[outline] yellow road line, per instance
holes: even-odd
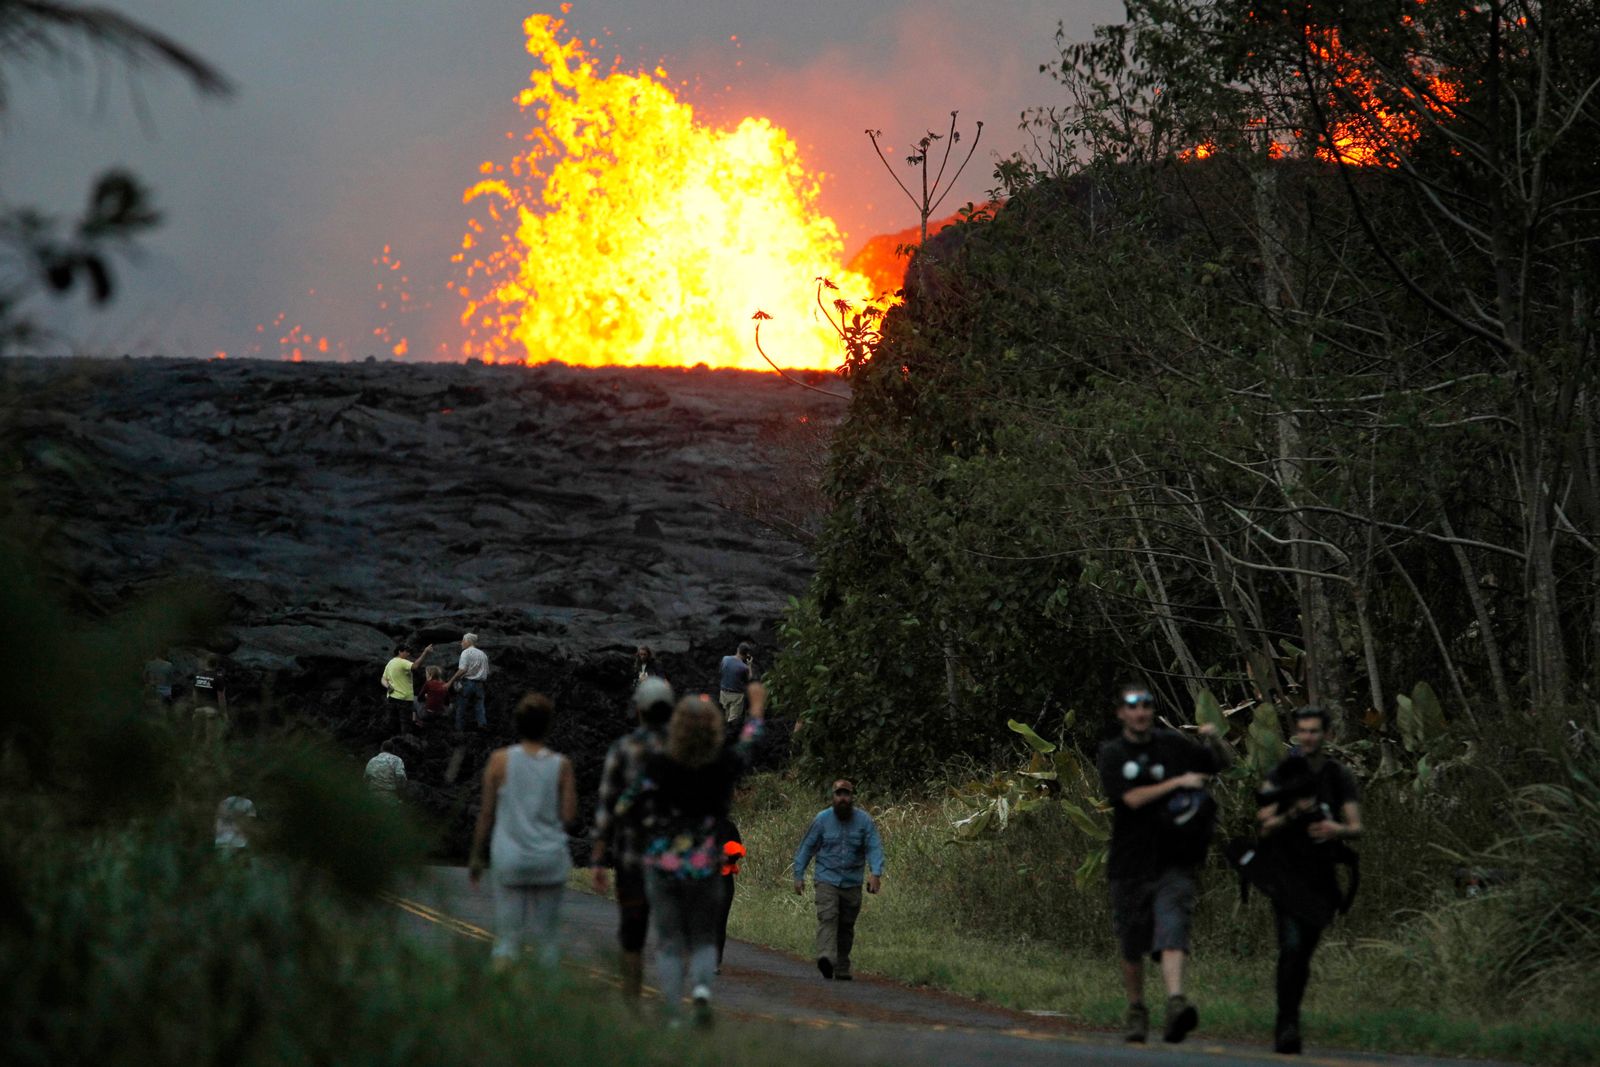
[[[380,893],[381,898],[404,911],[472,939],[491,943],[495,937],[483,928],[417,901],[389,893]],[[1033,1041],[1094,1045],[1102,1043],[1091,1035],[1037,1031],[1026,1028],[1001,1030],[945,1024],[930,1024],[923,1029],[970,1034],[995,1034]],[[804,1026],[813,1029],[859,1030],[863,1024],[856,1021],[824,1018],[817,1016],[782,1016],[767,1012],[754,1012],[724,1009],[729,1014],[745,1020]],[[1207,1056],[1237,1058],[1242,1054],[1253,1060],[1276,1062],[1278,1057],[1263,1050],[1233,1048],[1217,1045],[1190,1046],[1182,1050]],[[610,985],[621,985],[613,973],[588,965],[563,960],[563,965],[575,967]],[[1306,1056],[1301,1062],[1329,1067],[1349,1067],[1353,1064],[1371,1062],[1346,1060],[1332,1056]],[[644,991],[653,996],[660,994],[653,987],[645,986]]]
[[[420,902],[383,892],[381,898],[407,912],[434,923],[461,935],[480,941],[492,942],[494,938],[491,933],[478,926],[432,908]]]

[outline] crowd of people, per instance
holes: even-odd
[[[743,843],[731,813],[735,787],[749,768],[752,749],[764,730],[766,689],[753,675],[753,648],[744,643],[721,663],[718,700],[699,693],[677,698],[648,648],[638,649],[631,706],[637,726],[611,745],[604,760],[590,840],[590,883],[602,895],[615,886],[622,994],[636,1006],[644,985],[644,947],[652,932],[656,940],[656,980],[667,1025],[711,1024],[714,980],[720,974]],[[566,875],[567,832],[576,808],[569,761],[543,747],[551,712],[548,698],[532,693],[517,708],[518,743],[493,753],[483,776],[483,798],[469,862],[469,877],[476,887],[487,871],[496,899],[495,961],[516,959],[526,941],[538,946],[538,962],[549,967],[559,958],[559,910]],[[850,980],[850,953],[863,885],[876,894],[883,872],[882,843],[870,815],[854,807],[851,782],[836,781],[833,805],[818,814],[796,853],[796,892],[802,892],[806,868],[816,857],[817,966],[826,979]]]
[[[442,724],[450,714],[453,692],[453,723],[455,730],[462,731],[469,718],[477,732],[487,730],[486,692],[490,669],[488,656],[478,645],[478,634],[466,632],[459,641],[461,649],[455,673],[446,681],[440,666],[425,667],[425,680],[419,688],[416,684],[416,673],[435,647],[429,643],[416,656],[408,643],[397,644],[382,673],[381,684],[385,695],[386,717],[393,725],[393,734]]]
[[[644,986],[644,947],[653,931],[663,1014],[670,1026],[683,1025],[685,990],[693,1023],[708,1026],[744,844],[732,816],[733,794],[765,725],[766,688],[754,675],[752,646],[743,643],[718,666],[719,695],[690,694],[678,699],[651,649],[635,652],[631,709],[636,722],[605,754],[589,843],[591,886],[600,895],[615,889],[622,994],[636,1005]],[[1118,730],[1098,751],[1097,774],[1112,816],[1107,873],[1112,919],[1126,1001],[1125,1038],[1144,1043],[1152,1026],[1145,996],[1147,959],[1158,966],[1164,999],[1160,1031],[1165,1042],[1180,1042],[1199,1025],[1199,1012],[1184,988],[1198,878],[1213,836],[1216,809],[1207,785],[1234,762],[1233,749],[1207,723],[1186,734],[1157,724],[1154,695],[1142,684],[1121,688],[1115,707]],[[1245,893],[1255,888],[1272,902],[1277,937],[1275,1051],[1301,1053],[1301,1008],[1313,955],[1328,925],[1350,906],[1359,877],[1357,857],[1346,843],[1362,832],[1359,789],[1352,772],[1327,753],[1331,717],[1315,705],[1293,711],[1294,745],[1257,789],[1256,834],[1223,847]],[[471,846],[468,878],[477,887],[487,872],[495,899],[494,964],[505,967],[531,945],[541,966],[554,967],[559,960],[561,900],[571,869],[569,832],[579,812],[572,762],[546,745],[556,711],[548,696],[530,692],[515,706],[516,743],[493,751],[483,772],[481,804]],[[878,894],[884,871],[883,841],[871,814],[856,806],[853,782],[834,780],[830,804],[813,818],[793,856],[794,892],[801,895],[814,861],[815,966],[828,981],[852,981],[851,955],[864,892]],[[415,688],[413,676],[433,649],[398,646],[382,674],[390,722],[424,727],[449,715],[448,695],[455,692],[454,725],[484,727],[488,658],[470,632],[462,637],[457,671],[446,681],[439,666],[427,667],[427,682]],[[366,784],[384,800],[397,803],[407,784],[393,739],[366,766]],[[217,846],[231,852],[244,847],[255,811],[246,798],[230,797],[218,809]],[[171,700],[172,668],[152,663],[146,680]],[[223,682],[213,660],[194,687],[223,699]],[[1341,889],[1338,867],[1351,872]]]

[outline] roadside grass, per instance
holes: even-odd
[[[169,820],[85,839],[12,832],[0,844],[5,889],[24,905],[2,925],[0,947],[7,962],[7,995],[0,1003],[0,1042],[7,1065],[100,1064],[468,1063],[518,1065],[534,1062],[656,1067],[756,1062],[780,1065],[815,1062],[820,1052],[841,1065],[858,1061],[834,1036],[797,1035],[791,1028],[724,1018],[711,1035],[689,1029],[667,1032],[648,1011],[635,1016],[599,981],[568,969],[548,976],[530,962],[499,974],[490,969],[487,945],[451,937],[438,940],[414,937],[398,910],[371,898],[349,896],[319,877],[268,855],[217,857],[208,843]]]
[[[990,841],[951,843],[952,810],[939,799],[861,797],[884,831],[886,868],[883,893],[865,898],[853,960],[858,970],[956,992],[1013,1009],[1055,1013],[1082,1027],[1119,1030],[1124,1008],[1103,879],[1077,892],[1071,879],[1078,862],[1070,824],[1045,813]],[[1419,1052],[1557,1064],[1600,1063],[1600,975],[1573,973],[1518,991],[1498,987],[1471,952],[1494,935],[1494,900],[1442,903],[1423,872],[1430,860],[1418,852],[1414,825],[1398,834],[1413,863],[1409,884],[1399,869],[1403,858],[1373,852],[1374,890],[1365,885],[1350,920],[1331,927],[1316,958],[1303,1016],[1309,1045],[1389,1052]],[[1241,908],[1235,879],[1225,870],[1211,870],[1204,881],[1186,986],[1201,1012],[1202,1034],[1268,1044],[1274,1015],[1274,945],[1269,904],[1255,895]],[[814,921],[809,882],[804,897],[793,894],[792,852],[822,803],[814,789],[769,773],[750,780],[735,813],[747,849],[729,934],[811,958]],[[1389,812],[1381,801],[1372,805],[1367,824],[1380,832],[1390,816],[1419,822],[1415,812]],[[1148,999],[1159,1018],[1159,975],[1153,966],[1147,972]]]

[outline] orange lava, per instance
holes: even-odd
[[[1423,70],[1420,61],[1414,62],[1413,78],[1427,88],[1421,93],[1404,87],[1395,103],[1385,103],[1380,91],[1382,83],[1366,58],[1341,46],[1338,29],[1307,30],[1306,38],[1311,54],[1333,73],[1335,115],[1328,122],[1329,143],[1317,149],[1318,158],[1331,162],[1341,160],[1352,165],[1398,167],[1400,150],[1420,136],[1418,108],[1444,116],[1461,96],[1459,86],[1449,79]]]
[[[537,62],[518,103],[536,119],[520,153],[507,164],[484,163],[483,178],[463,195],[477,210],[455,260],[463,265],[465,355],[490,361],[561,362],[584,365],[694,365],[769,370],[752,343],[750,318],[760,308],[773,317],[763,325],[762,344],[780,366],[797,369],[834,368],[842,361],[838,338],[815,310],[815,278],[830,277],[843,297],[859,304],[874,293],[871,280],[845,267],[839,228],[818,209],[819,177],[807,171],[789,134],[764,118],[747,118],[730,128],[708,126],[676,94],[664,72],[603,71],[558,17],[537,14],[524,21],[528,50]]]
[[[919,225],[894,233],[878,235],[870,239],[848,263],[848,269],[864,276],[869,280],[872,293],[892,293],[902,287],[909,258],[909,252],[920,243],[922,229]],[[962,213],[958,212],[944,218],[929,220],[927,230],[930,237],[962,219]],[[980,210],[990,213],[999,207],[999,203],[985,203]]]

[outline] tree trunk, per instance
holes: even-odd
[[[1302,512],[1293,509],[1288,515],[1291,564],[1296,569],[1295,584],[1306,663],[1306,698],[1329,711],[1335,733],[1344,734],[1346,723],[1346,688],[1343,658],[1327,583],[1305,572],[1323,572],[1328,562],[1321,548],[1311,543],[1317,536]],[[1267,166],[1255,173],[1254,203],[1261,260],[1260,299],[1269,314],[1276,314],[1293,290],[1283,263],[1286,245],[1280,218],[1275,168]],[[1303,481],[1301,427],[1297,416],[1287,411],[1275,417],[1276,441],[1275,469],[1280,491],[1291,510],[1301,504]],[[1300,378],[1297,353],[1280,343],[1276,362],[1285,382],[1297,382]]]
[[[1499,644],[1476,571],[1464,546],[1452,542],[1451,549],[1463,576],[1466,592],[1477,621],[1486,660],[1495,694],[1497,708],[1502,718],[1510,717],[1513,706],[1509,687],[1505,676]],[[1456,534],[1440,496],[1434,492],[1434,502],[1438,510],[1441,527],[1447,537],[1454,539]]]

